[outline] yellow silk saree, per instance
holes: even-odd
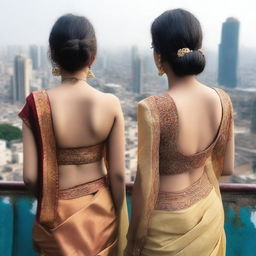
[[[132,209],[132,215],[128,235],[128,244],[125,253],[126,256],[134,255],[149,256],[193,256],[201,255],[224,256],[226,243],[224,228],[224,213],[218,181],[223,168],[226,145],[230,135],[233,124],[232,104],[228,95],[220,89],[217,89],[220,96],[223,108],[223,122],[221,134],[210,156],[207,158],[204,169],[204,174],[212,188],[209,194],[189,207],[181,210],[157,210],[156,207],[159,194],[159,151],[160,135],[159,118],[154,97],[150,97],[141,101],[138,105],[138,170],[136,179],[133,190]]]

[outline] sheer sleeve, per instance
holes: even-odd
[[[132,198],[132,213],[131,220],[127,237],[128,241],[128,245],[126,249],[126,255],[140,255],[141,249],[143,248],[144,240],[147,234],[147,230],[149,219],[154,208],[159,188],[159,169],[158,171],[159,163],[159,125],[157,111],[155,104],[154,98],[151,97],[139,103],[137,108],[138,130],[138,155],[137,174],[133,189]]]

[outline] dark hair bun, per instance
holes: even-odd
[[[196,75],[200,73],[204,70],[205,64],[205,58],[203,54],[197,50],[194,50],[194,51],[187,53],[184,56],[180,57],[173,58],[171,64],[173,71],[177,76],[194,75]]]
[[[67,71],[72,72],[76,71],[86,66],[91,64],[90,62],[92,61],[96,54],[97,47],[96,43],[96,39],[94,30],[89,20],[84,17],[69,14],[63,16],[58,19],[54,25],[50,34],[49,40],[51,55],[52,60],[58,65],[62,68]]]
[[[155,51],[161,55],[162,60],[167,62],[171,67],[173,71],[177,76],[196,75],[200,73],[204,70],[205,64],[205,58],[202,52],[197,50],[201,49],[202,41],[202,32],[200,23],[194,15],[187,11],[182,9],[173,9],[165,12],[155,19],[151,27],[152,41],[153,46]],[[193,51],[187,53],[180,57],[177,54],[178,50],[184,48],[188,48]]]

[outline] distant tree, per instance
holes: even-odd
[[[251,119],[251,128],[250,126],[251,133],[255,133],[256,135],[256,99],[254,99],[252,104]]]
[[[6,123],[2,123],[4,124],[0,124],[0,139],[1,139],[9,141],[17,139],[21,139],[22,138],[22,134],[21,129],[18,128]]]

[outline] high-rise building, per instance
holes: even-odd
[[[254,99],[252,104],[251,119],[251,128],[250,126],[251,133],[256,134],[256,99]]]
[[[30,90],[30,83],[31,79],[32,67],[31,60],[25,56],[21,55],[17,55],[15,58],[14,63],[14,78],[12,84],[13,101],[15,102],[17,101],[23,103],[25,102],[25,97],[29,94]]]
[[[233,17],[229,17],[222,25],[221,42],[219,46],[219,54],[218,77],[218,81],[219,85],[222,85],[229,88],[235,88],[237,85],[237,75],[238,55],[239,33],[239,21]]]
[[[29,52],[31,60],[32,60],[32,64],[33,70],[38,70],[39,68],[39,49],[37,45],[31,45],[29,48]]]
[[[132,49],[132,61],[131,65],[132,69],[132,83],[131,87],[133,92],[137,93],[141,93],[142,83],[142,62],[141,58],[138,53],[138,48],[135,46],[133,46]]]
[[[47,50],[45,46],[41,46],[40,49],[40,69],[44,70],[48,70],[46,69],[48,68],[50,64],[47,56]]]

